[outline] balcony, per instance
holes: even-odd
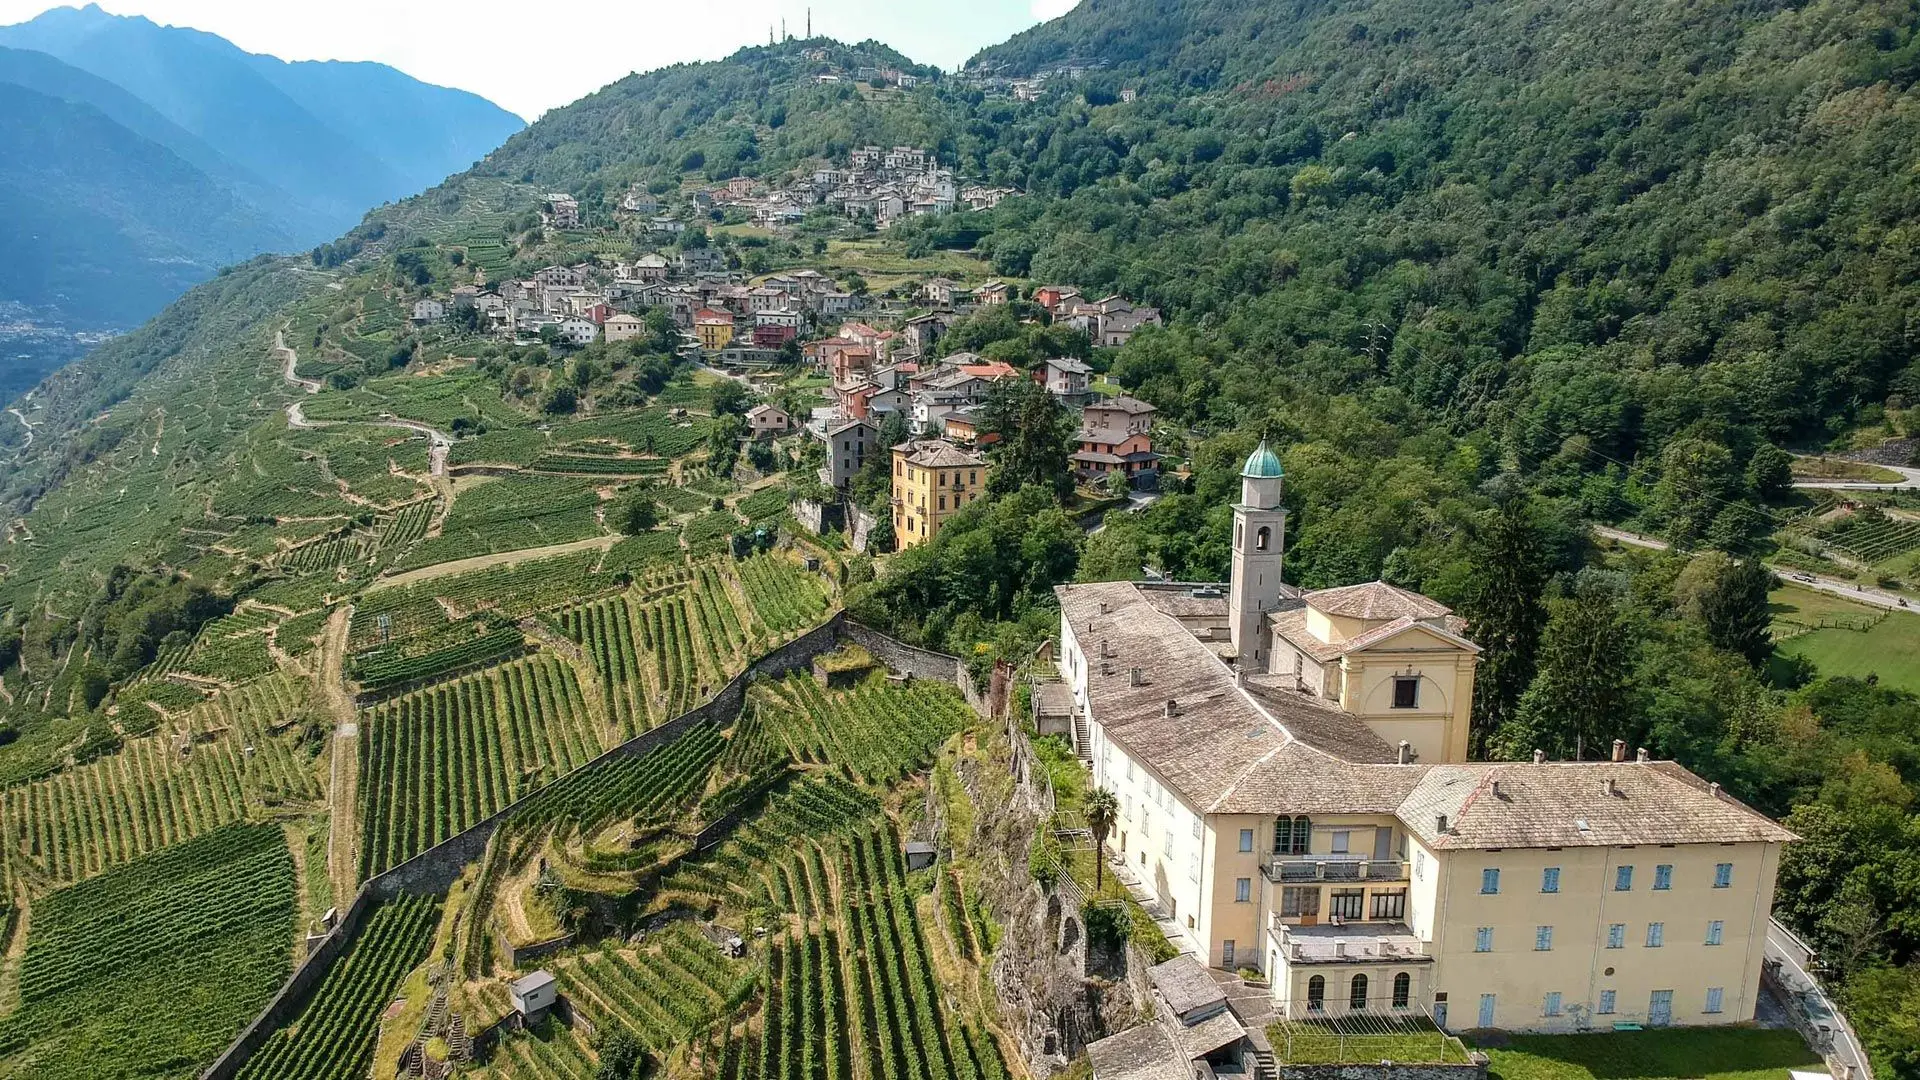
[[[1407,863],[1397,860],[1373,860],[1341,855],[1307,855],[1271,855],[1263,870],[1269,881],[1285,883],[1384,881],[1404,881],[1408,879]]]
[[[1405,923],[1397,921],[1347,922],[1343,924],[1328,923],[1306,926],[1288,925],[1278,914],[1271,916],[1271,933],[1286,960],[1292,963],[1357,963],[1431,960],[1428,942],[1416,937]]]

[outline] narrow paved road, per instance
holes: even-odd
[[[289,425],[296,428],[318,428],[350,423],[358,423],[409,430],[425,436],[430,442],[430,474],[437,478],[444,478],[452,440],[450,436],[426,424],[385,414],[382,420],[354,421],[311,421],[305,417],[302,403],[297,401],[288,404],[286,409]],[[284,358],[283,378],[291,384],[302,388],[309,394],[317,393],[321,388],[320,382],[299,378],[295,373],[297,352],[283,344],[283,334],[277,331],[275,351]]]
[[[1827,1034],[1829,1046],[1814,1046],[1827,1060],[1837,1078],[1846,1069],[1854,1080],[1871,1080],[1871,1066],[1854,1030],[1820,984],[1807,969],[1813,962],[1812,952],[1776,919],[1769,919],[1765,949],[1766,959],[1780,963],[1780,986],[1792,994],[1815,1028]]]
[[[285,381],[304,390],[308,394],[318,393],[322,387],[321,381],[301,378],[296,374],[297,352],[285,344],[284,329],[276,331],[274,349],[274,354],[283,364],[282,373]]]
[[[1884,465],[1874,466],[1897,473],[1904,477],[1901,481],[1880,483],[1864,481],[1826,480],[1797,480],[1791,485],[1796,488],[1853,491],[1883,491],[1920,489],[1920,468]]]
[[[1767,565],[1784,580],[1815,590],[1843,597],[1861,603],[1893,610],[1912,610],[1913,604],[1908,599],[1895,593],[1850,582],[1774,564]],[[1658,551],[1670,550],[1671,545],[1663,540],[1603,525],[1592,525],[1592,531],[1598,536],[1631,546]]]
[[[353,609],[350,604],[337,609],[328,620],[321,644],[316,679],[321,697],[335,724],[330,763],[328,869],[337,908],[351,899],[358,885],[357,835],[358,741],[358,712],[344,682],[344,660]]]

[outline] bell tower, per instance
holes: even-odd
[[[1286,512],[1282,505],[1284,477],[1279,459],[1263,440],[1243,466],[1241,499],[1234,507],[1234,516],[1229,607],[1230,632],[1239,667],[1249,673],[1265,672],[1271,652],[1271,642],[1264,616],[1276,607],[1281,587]]]

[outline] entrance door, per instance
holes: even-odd
[[[1436,1002],[1432,1008],[1433,1019],[1437,1027],[1443,1030],[1447,1028],[1448,1003],[1444,1002]]]
[[[1657,990],[1652,992],[1648,1017],[1649,1026],[1660,1027],[1670,1025],[1672,1018],[1672,990]]]
[[[1479,999],[1478,1027],[1484,1029],[1494,1028],[1496,994],[1482,994]]]

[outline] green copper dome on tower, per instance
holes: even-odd
[[[1247,459],[1241,474],[1244,478],[1277,478],[1283,476],[1282,466],[1278,458],[1263,439],[1258,447]]]

